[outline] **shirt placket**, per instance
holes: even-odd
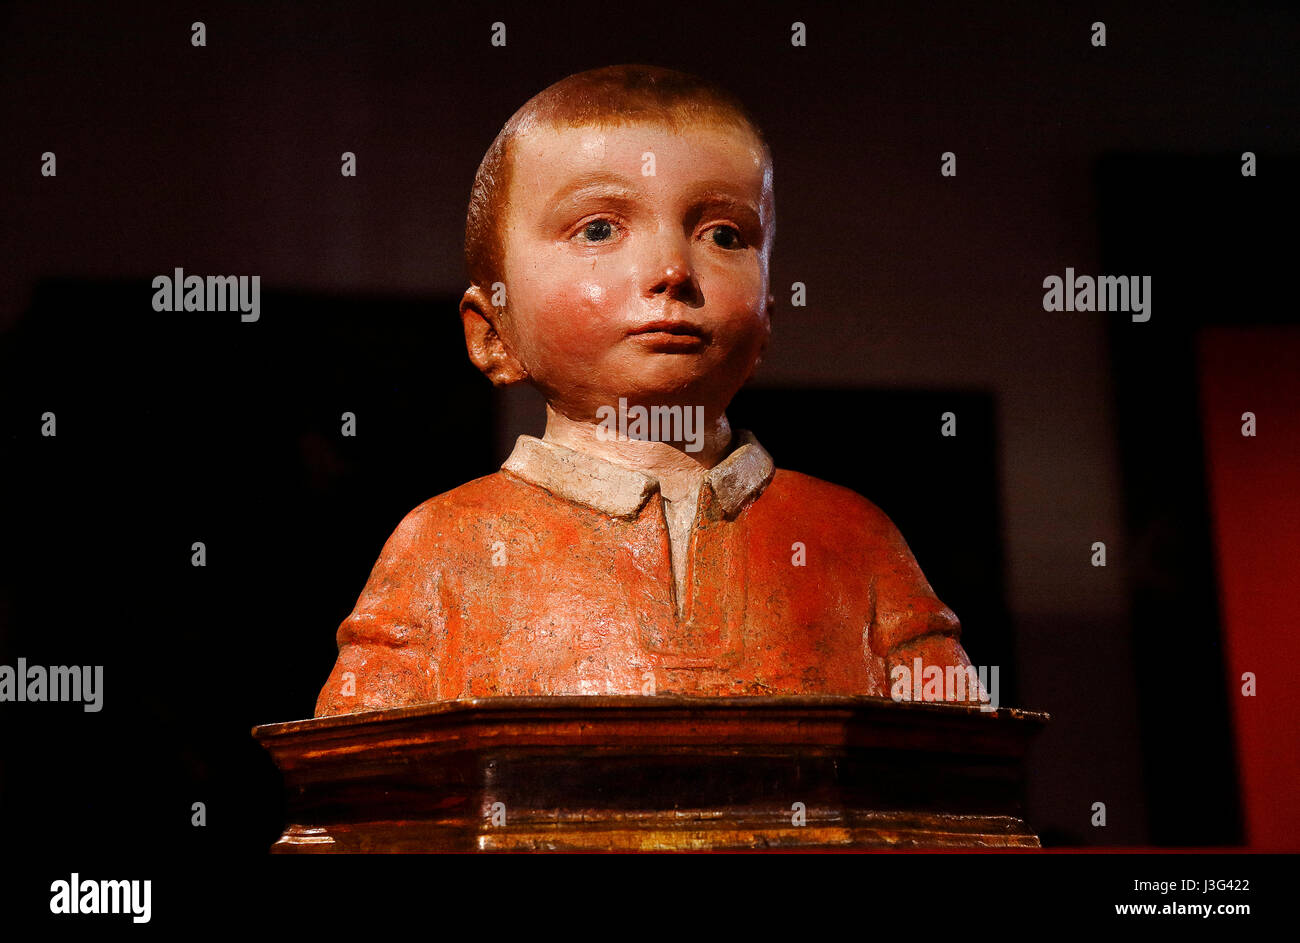
[[[666,524],[661,497],[657,494],[642,512],[657,521],[667,577],[668,596],[665,615],[653,623],[642,623],[642,644],[657,657],[664,669],[727,669],[740,659],[746,596],[744,521],[727,521],[710,487],[705,486],[701,491],[686,558],[685,597],[679,618],[674,604]]]

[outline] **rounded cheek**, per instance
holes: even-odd
[[[622,335],[622,293],[595,276],[588,270],[550,278],[545,289],[533,298],[530,305],[534,327],[532,345],[540,360],[538,369],[547,373],[563,372],[565,366],[597,365]]]
[[[752,341],[760,341],[766,330],[766,299],[762,295],[761,286],[757,280],[731,285],[718,297],[719,329],[742,348]]]

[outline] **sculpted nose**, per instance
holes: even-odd
[[[659,277],[656,281],[654,288],[655,293],[659,293],[680,285],[689,280],[690,276],[689,268],[683,264],[671,264],[660,267]]]
[[[697,293],[692,269],[685,248],[680,240],[674,240],[662,248],[651,270],[652,274],[649,280],[649,294],[654,295],[668,293],[679,296],[688,301],[693,300]]]

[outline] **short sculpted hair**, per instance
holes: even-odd
[[[516,136],[536,127],[624,126],[645,121],[658,122],[678,133],[692,121],[705,120],[752,133],[759,143],[767,166],[771,168],[771,151],[760,129],[737,98],[716,84],[683,72],[647,65],[613,65],[570,75],[535,95],[508,120],[487,151],[473,183],[466,224],[465,263],[471,283],[489,290],[495,282],[503,280],[505,235],[502,223],[508,202]]]

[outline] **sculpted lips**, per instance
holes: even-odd
[[[666,319],[644,323],[628,331],[628,336],[655,350],[666,352],[685,352],[701,348],[707,344],[709,338],[703,328],[688,321]]]

